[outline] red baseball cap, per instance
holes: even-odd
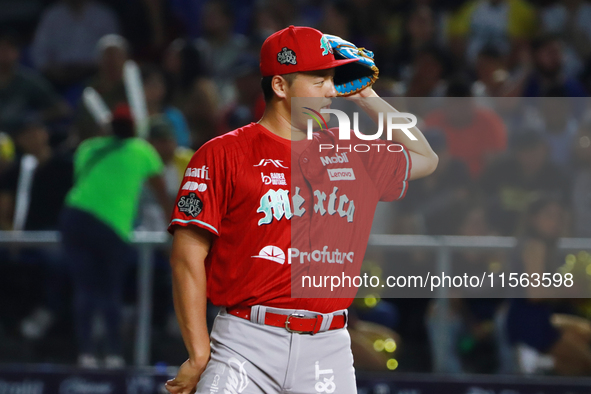
[[[357,59],[348,59],[336,60],[334,56],[332,48],[328,41],[320,31],[309,27],[299,27],[289,26],[289,27],[276,32],[267,38],[262,46],[260,56],[260,68],[262,76],[269,76],[286,74],[290,73],[328,69],[349,63],[357,61]]]

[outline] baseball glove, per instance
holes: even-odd
[[[358,59],[358,61],[346,64],[335,68],[334,84],[337,91],[337,96],[350,96],[373,84],[378,79],[379,71],[373,59],[374,53],[364,48],[358,48],[353,44],[337,36],[324,34],[331,46],[336,59]]]

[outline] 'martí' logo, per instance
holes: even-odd
[[[304,111],[303,113],[312,117],[316,122],[319,126],[321,130],[325,129],[328,130],[327,122],[326,121],[320,113],[311,108],[307,107],[303,107],[303,108],[308,110],[312,112],[313,113],[306,112]],[[311,122],[311,120],[308,121]]]

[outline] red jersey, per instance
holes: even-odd
[[[213,304],[226,307],[262,305],[279,308],[298,309],[327,313],[349,307],[353,299],[350,291],[327,296],[326,289],[315,290],[295,288],[292,295],[292,276],[327,273],[326,267],[358,276],[365,251],[377,202],[399,199],[405,195],[411,167],[408,151],[372,153],[324,149],[319,153],[320,144],[344,146],[330,130],[314,134],[313,141],[293,142],[279,137],[257,123],[251,124],[211,140],[196,152],[188,166],[178,195],[169,230],[174,231],[175,226],[195,225],[211,232],[214,236],[211,248],[205,262],[207,275],[207,295]],[[365,141],[351,140],[347,145]]]

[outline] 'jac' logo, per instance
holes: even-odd
[[[263,159],[257,164],[252,166],[256,167],[260,167],[260,166],[264,167],[268,165],[272,165],[278,168],[283,168],[287,169],[289,167],[284,166],[282,162],[284,161],[282,160],[267,159]]]
[[[415,127],[417,123],[417,119],[415,115],[409,113],[391,112],[387,112],[387,140],[392,140],[392,130],[399,129],[412,141],[418,140],[408,129]],[[348,116],[345,112],[336,109],[322,108],[320,111],[321,114],[326,113],[334,114],[338,120],[339,126],[339,140],[351,140],[351,122]],[[378,131],[372,135],[368,135],[364,134],[359,131],[359,112],[353,112],[353,131],[360,140],[370,141],[379,139],[383,135],[384,121],[384,113],[380,112],[378,120]],[[307,119],[307,140],[313,140],[313,119]],[[401,119],[401,123],[394,122],[394,119]],[[316,123],[321,123],[315,116]],[[318,112],[314,111],[319,116]]]
[[[349,162],[346,153],[342,153],[340,154],[336,153],[335,156],[329,157],[330,156],[320,157],[322,165],[325,166],[329,164],[334,164],[347,163]]]

